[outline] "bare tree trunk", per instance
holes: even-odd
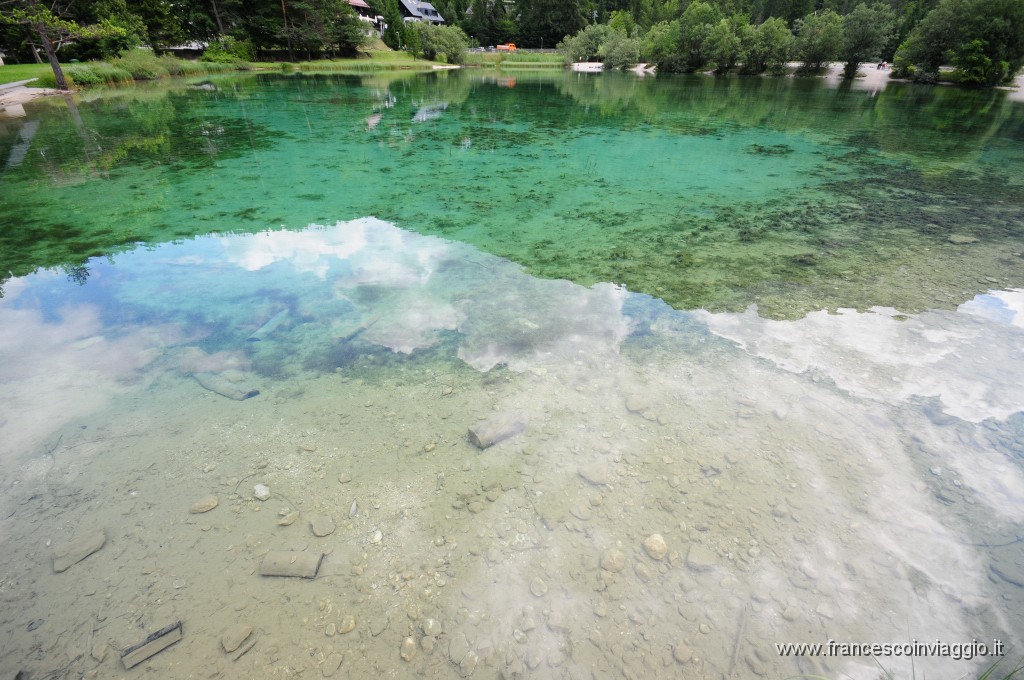
[[[47,32],[45,25],[40,23],[34,26],[41,39],[43,48],[53,71],[57,88],[61,90],[68,90],[70,89],[58,60],[55,48]]]
[[[35,62],[39,64],[43,63],[43,62],[39,54],[38,48],[34,44],[30,45]]]
[[[217,5],[216,0],[211,0],[213,10],[218,29],[220,35],[224,35],[224,30],[220,15],[218,9]]]
[[[292,46],[290,31],[288,27],[288,24],[286,12],[285,0],[281,0],[282,15],[284,28],[286,37],[289,56],[289,61],[295,61]]]

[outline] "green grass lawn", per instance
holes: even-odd
[[[414,59],[405,51],[372,50],[362,54],[358,58],[305,61],[287,64],[269,62],[251,64],[251,68],[258,70],[269,70],[313,72],[357,72],[376,71],[429,70],[437,63],[420,59]],[[467,65],[502,68],[539,68],[560,67],[564,64],[559,54],[499,53],[471,53],[467,54]],[[53,73],[48,64],[17,64],[0,66],[0,84],[41,77]],[[38,83],[41,88],[46,83]]]
[[[564,67],[564,60],[561,54],[553,53],[532,53],[518,52],[512,53],[490,52],[469,52],[466,57],[466,64],[474,66],[500,68],[559,68]]]
[[[265,62],[256,62],[250,65],[257,70],[280,70],[285,72],[297,70],[304,72],[353,72],[430,69],[437,63],[420,59],[415,60],[406,52],[383,50],[374,50],[354,58],[343,58],[293,62],[295,63]]]
[[[36,78],[53,72],[49,64],[32,64],[11,64],[0,66],[0,84],[4,84],[32,78]]]

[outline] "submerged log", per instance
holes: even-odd
[[[241,401],[259,395],[259,390],[254,388],[234,383],[215,373],[199,372],[191,375],[202,387],[210,391],[230,399]]]
[[[253,342],[257,342],[261,341],[286,321],[289,315],[289,311],[285,308],[276,314],[261,327],[248,337],[248,341]]]
[[[527,423],[526,419],[521,413],[509,412],[496,415],[469,428],[468,434],[471,441],[480,449],[485,449],[499,442],[516,435],[524,429]]]
[[[120,656],[125,669],[129,669],[162,651],[182,639],[182,622],[178,621],[150,635],[142,641],[124,650]]]

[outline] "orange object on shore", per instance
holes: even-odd
[[[518,49],[514,43],[505,44],[497,45],[496,48],[497,51],[503,51],[514,52]]]

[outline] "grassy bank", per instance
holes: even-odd
[[[293,63],[261,62],[251,63],[247,62],[225,63],[184,60],[168,55],[158,56],[146,50],[133,50],[118,58],[103,62],[62,63],[63,71],[72,87],[85,87],[93,85],[125,83],[140,80],[150,80],[171,76],[193,76],[241,70],[321,72],[357,72],[419,70],[431,70],[436,63],[420,59],[415,60],[405,52],[374,50],[357,58],[308,61]],[[38,77],[29,87],[55,88],[55,79],[49,64],[19,64],[0,66],[0,84]]]
[[[48,64],[36,64],[17,64],[0,66],[0,84],[2,84],[34,78],[42,77],[48,74],[52,75],[52,70]]]
[[[414,59],[406,52],[376,50],[364,54],[357,58],[353,58],[307,61],[292,63],[258,63],[250,65],[257,70],[271,70],[313,72],[354,72],[408,70],[431,70],[437,62],[420,59]]]
[[[510,53],[488,52],[471,52],[467,54],[465,63],[467,66],[503,69],[532,69],[563,68],[565,64],[562,55],[555,53],[532,53],[520,52]]]

